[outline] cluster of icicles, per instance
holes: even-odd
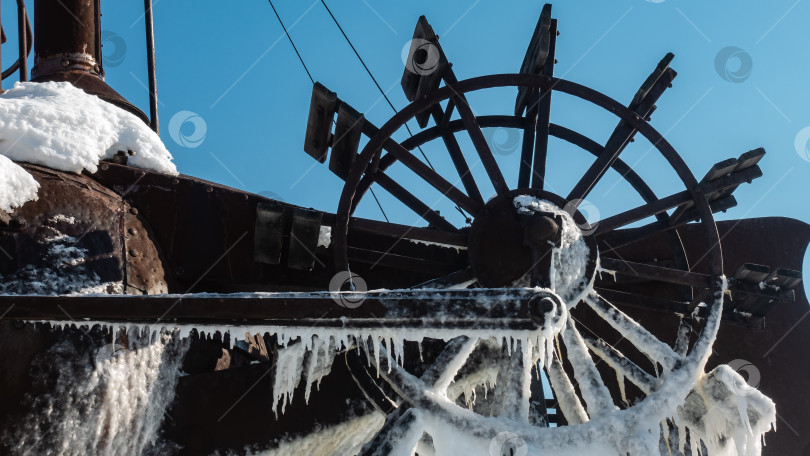
[[[108,343],[91,349],[92,359],[87,358],[88,347],[69,339],[59,342],[38,357],[32,365],[36,381],[44,382],[49,393],[26,398],[32,403],[34,412],[23,419],[3,437],[13,455],[125,455],[158,454],[163,452],[157,437],[166,411],[173,400],[182,362],[188,347],[186,342],[165,331],[133,327],[126,332],[127,347],[120,345],[115,337]],[[54,325],[55,330],[70,325]],[[82,327],[84,331],[90,331],[91,327]]]
[[[596,455],[739,455],[752,456],[760,454],[763,436],[776,424],[774,402],[749,386],[738,373],[723,365],[704,375],[712,339],[697,343],[681,367],[668,373],[643,402],[621,411],[608,399],[600,402],[594,388],[606,388],[593,364],[586,362],[591,355],[563,304],[545,326],[535,331],[511,331],[425,328],[415,329],[358,329],[228,326],[179,326],[168,334],[164,328],[150,327],[129,331],[143,342],[121,356],[113,356],[69,382],[60,385],[48,404],[58,428],[46,445],[35,445],[33,454],[139,454],[155,442],[162,415],[172,400],[185,349],[171,350],[172,356],[166,356],[166,346],[182,346],[193,329],[208,334],[230,332],[232,341],[242,336],[271,334],[277,342],[272,411],[278,415],[294,400],[294,393],[303,383],[305,403],[331,370],[337,355],[344,350],[361,350],[372,356],[368,365],[389,371],[403,365],[405,341],[420,343],[428,338],[448,341],[465,335],[470,341],[505,346],[521,354],[524,365],[534,366],[524,375],[539,375],[543,367],[570,425],[556,428],[536,427],[513,419],[482,417],[471,410],[478,394],[497,387],[499,368],[497,359],[474,375],[449,381],[443,391],[424,391],[452,418],[435,416],[424,410],[411,411],[419,425],[397,437],[393,454],[412,455],[424,432],[432,436],[434,454],[499,455],[499,439],[518,439],[517,454]],[[562,245],[553,255],[552,287],[568,304],[591,300],[592,285],[583,282],[588,252],[570,216],[547,203],[526,196],[515,200],[517,210],[550,210],[561,213],[565,222]],[[338,454],[356,454],[363,439],[340,434],[361,432],[370,437],[385,421],[364,416],[332,430],[318,431],[330,441],[351,441]],[[573,370],[587,374],[574,376],[588,409],[579,403],[574,385],[552,364],[557,336],[563,338]],[[316,441],[304,438],[305,442],[281,442],[287,454],[322,454],[311,449]],[[650,337],[645,329],[627,317],[621,331],[630,341]],[[722,296],[706,321],[704,330],[714,335],[719,325]],[[527,415],[529,390],[522,392],[520,417]],[[478,432],[460,428],[457,423],[476,423]],[[101,325],[113,332],[114,326],[103,322],[84,322],[83,326]],[[467,408],[455,406],[461,396]],[[462,366],[448,366],[454,373]],[[20,441],[20,449],[32,443]]]
[[[653,440],[662,454],[688,454],[691,445],[691,455],[760,455],[762,436],[771,429],[775,419],[774,402],[746,384],[744,379],[728,367],[722,366],[707,374],[667,378],[690,391],[685,402],[675,404],[671,398],[649,398],[644,407],[606,413],[588,422],[584,410],[582,424],[558,428],[533,428],[551,432],[540,435],[506,419],[502,422],[504,429],[513,429],[530,451],[554,449],[559,454],[617,455],[617,446],[647,440],[636,448],[618,447],[632,455],[647,453]],[[88,379],[63,385],[58,390],[59,396],[68,397],[70,407],[61,406],[58,398],[53,399],[53,421],[59,421],[59,432],[49,439],[49,446],[65,449],[75,446],[97,454],[140,454],[138,450],[154,443],[164,410],[171,402],[184,351],[175,351],[175,357],[165,357],[164,352],[169,340],[182,341],[188,337],[192,327],[176,327],[172,333],[147,327],[129,332],[145,342],[136,343],[135,348],[96,364]],[[404,362],[405,341],[419,342],[428,337],[448,340],[462,335],[482,341],[500,342],[522,354],[534,366],[545,366],[548,373],[554,336],[560,332],[560,326],[536,332],[494,334],[490,331],[387,330],[301,329],[274,327],[197,327],[206,333],[273,334],[278,342],[274,381],[274,413],[282,413],[294,399],[294,391],[304,384],[304,402],[309,402],[311,392],[329,373],[337,355],[344,350],[361,350],[374,355],[369,361],[373,368],[387,370]],[[490,456],[489,440],[471,435],[440,418],[418,410],[426,432],[432,436],[437,455],[442,442],[463,438],[465,454]],[[472,408],[476,393],[497,387],[497,366],[493,360],[492,369],[484,369],[478,377],[450,384],[446,391],[432,397],[454,403],[460,396]],[[580,435],[573,449],[553,434]],[[418,442],[403,436],[401,444],[412,449]],[[572,387],[570,391],[557,391],[557,397],[576,394]],[[659,393],[673,389],[666,381]],[[629,432],[619,441],[616,433]],[[470,411],[458,408],[459,417]],[[95,426],[77,425],[89,421]],[[74,454],[56,451],[49,454]],[[568,341],[573,347],[578,341]]]

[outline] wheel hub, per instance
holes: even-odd
[[[514,197],[521,195],[532,195],[540,192],[529,189],[512,191],[495,197],[488,202],[476,217],[470,229],[468,251],[471,267],[479,283],[485,287],[499,287],[511,285],[525,276],[531,277],[528,285],[546,287],[550,286],[551,251],[555,246],[559,246],[563,228],[562,216],[549,212],[521,211],[515,206]],[[548,197],[545,193],[537,197]]]

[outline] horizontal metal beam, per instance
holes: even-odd
[[[0,308],[5,310],[4,320],[72,322],[78,325],[93,322],[166,325],[277,326],[305,328],[319,327],[340,328],[450,328],[524,330],[533,330],[538,327],[532,318],[529,302],[540,294],[527,290],[476,289],[472,290],[410,290],[360,293],[266,293],[135,296],[116,295],[102,296],[0,296]]]
[[[607,270],[613,271],[619,274],[683,285],[696,287],[709,288],[712,284],[711,276],[704,274],[652,265],[621,260],[607,257],[600,258],[600,266]]]

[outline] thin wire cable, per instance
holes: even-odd
[[[398,111],[391,101],[374,76],[345,32],[334,15],[326,4],[324,0],[320,0],[349,45],[372,80],[384,98],[395,113],[398,113]],[[435,171],[435,169],[421,148],[421,146],[417,146],[418,149],[430,167]],[[407,123],[404,125],[410,136],[414,136]]]
[[[353,44],[324,0],[320,0],[323,5],[334,22],[357,57],[372,80],[384,98],[395,113],[398,113],[398,111],[378,82]],[[437,171],[419,145],[417,148],[427,163],[433,171]],[[470,219],[458,205],[455,205],[456,209],[460,211],[466,220]],[[412,137],[413,135],[406,121],[404,125],[409,135]]]
[[[280,24],[284,32],[292,46],[294,50],[306,73],[313,85],[316,84],[309,70],[297,48],[294,43],[291,37],[275,7],[272,0],[268,0],[272,9]],[[390,223],[389,219],[387,215],[375,193],[373,189],[370,189],[371,192],[386,221]]]
[[[294,43],[290,35],[278,13],[272,1],[273,0],[268,0],[272,9],[276,16],[295,52],[298,58],[306,72],[313,85],[315,82],[309,70],[297,48]]]

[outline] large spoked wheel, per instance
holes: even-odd
[[[504,357],[497,369],[496,407],[476,414],[466,410],[455,398],[466,381],[477,387],[486,376],[479,371],[494,368],[480,363],[477,350],[500,348],[500,341],[465,338],[453,340],[421,380],[396,366],[380,373],[404,402],[378,436],[420,426],[429,434],[437,419],[477,438],[496,439],[501,432],[515,432],[530,446],[566,441],[579,433],[603,432],[615,447],[621,445],[621,432],[638,432],[662,404],[673,409],[689,394],[689,381],[702,372],[719,325],[723,295],[722,260],[719,238],[710,206],[692,173],[667,140],[635,112],[607,96],[572,82],[543,75],[503,74],[451,82],[407,106],[373,134],[351,168],[340,199],[333,235],[336,269],[350,271],[347,239],[353,212],[373,183],[387,189],[395,187],[400,198],[431,226],[398,228],[404,238],[452,245],[468,249],[470,268],[455,275],[458,282],[476,281],[483,287],[526,285],[551,287],[561,298],[562,323],[535,340],[521,340],[515,353]],[[578,97],[609,111],[653,144],[678,175],[686,191],[658,200],[643,181],[617,159],[607,165],[626,168],[623,173],[647,203],[602,219],[596,226],[589,225],[575,208],[605,172],[596,171],[604,147],[577,133],[551,123],[549,133],[580,146],[599,157],[566,198],[542,190],[546,155],[535,156],[532,186],[509,189],[480,130],[485,127],[527,128],[529,120],[519,116],[474,116],[464,94],[476,90],[514,86],[547,93],[557,91]],[[704,233],[710,275],[695,275],[684,265],[683,269],[658,267],[650,273],[662,281],[705,290],[704,325],[690,351],[691,320],[684,318],[673,347],[639,325],[591,287],[596,271],[598,239],[650,215],[666,223],[666,210],[687,204],[694,206]],[[579,294],[554,288],[553,275],[526,237],[540,232],[540,238],[556,229],[580,239],[588,246],[586,254],[569,252],[589,265],[583,275],[586,283]],[[398,160],[471,216],[471,228],[462,231],[392,181],[384,171]],[[532,399],[531,378],[540,361],[567,426],[548,428],[529,425]],[[636,350],[654,362],[645,370],[567,312],[581,302],[598,318],[624,336]],[[466,128],[497,194],[485,204],[463,160],[447,138]],[[410,150],[437,137],[443,137],[464,185],[465,193],[414,156]],[[462,117],[420,132],[401,145],[390,137],[410,119],[426,112],[436,112],[447,99]],[[609,389],[599,374],[607,366],[619,377],[623,397],[625,380],[647,396],[631,405]],[[544,204],[543,221],[526,223],[514,201],[529,197]],[[502,421],[491,416],[506,416],[524,425],[506,430]],[[616,424],[613,414],[625,414],[626,428],[607,430]],[[555,213],[569,216],[567,221],[548,228]],[[564,256],[566,245],[557,244],[557,253]],[[615,259],[610,263],[623,268],[623,262]],[[514,264],[514,269],[489,266]],[[411,433],[421,438],[422,431]]]

